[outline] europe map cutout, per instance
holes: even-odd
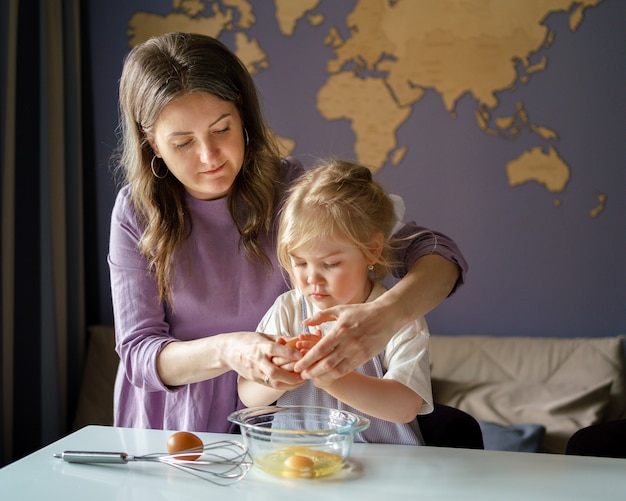
[[[477,106],[474,111],[477,125],[485,133],[513,141],[524,130],[551,144],[547,151],[541,145],[530,149],[505,164],[509,187],[536,181],[552,194],[564,192],[570,177],[570,167],[558,153],[559,134],[548,127],[535,123],[521,101],[514,113],[508,116],[497,115],[498,93],[529,82],[534,73],[545,71],[548,65],[547,57],[536,58],[539,51],[550,47],[555,34],[541,22],[551,13],[567,12],[570,31],[576,31],[584,19],[585,11],[598,5],[603,0],[540,0],[467,2],[462,0],[406,2],[386,0],[358,0],[353,10],[345,19],[351,35],[344,40],[336,28],[331,29],[324,42],[334,50],[335,58],[327,62],[327,78],[317,95],[317,110],[327,120],[348,119],[355,137],[354,151],[358,161],[368,165],[377,173],[388,161],[397,166],[408,152],[408,146],[398,144],[397,131],[429,88],[440,94],[447,112],[454,118],[457,101],[469,92]],[[223,7],[209,0],[172,0],[172,13],[163,15],[147,12],[136,12],[129,21],[129,43],[131,47],[154,35],[170,31],[198,32],[218,38],[224,32],[234,32],[236,53],[253,75],[270,68],[269,58],[258,41],[249,37],[246,31],[257,22],[249,0],[222,0]],[[312,27],[320,26],[325,21],[323,14],[313,13],[321,0],[274,0],[275,16],[282,35],[293,36],[298,21],[305,19]],[[596,193],[597,205],[588,213],[596,218],[605,208],[606,194]],[[294,139],[280,137],[284,155],[296,148]],[[559,207],[561,200],[555,197],[554,205]]]

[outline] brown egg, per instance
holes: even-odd
[[[167,450],[169,454],[177,454],[181,452],[194,451],[199,451],[196,453],[175,457],[176,459],[185,460],[195,460],[201,456],[203,448],[203,442],[198,436],[192,433],[184,431],[179,431],[170,436],[167,442]]]
[[[295,337],[290,339],[286,342],[286,346],[287,346],[298,349],[296,345],[299,340],[299,337]]]
[[[293,454],[286,459],[284,463],[286,467],[295,470],[306,471],[312,469],[314,465],[314,461],[309,457],[297,454]]]

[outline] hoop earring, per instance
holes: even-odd
[[[249,144],[249,136],[246,128],[244,126],[243,130],[245,138],[245,145],[248,146]]]
[[[157,157],[158,156],[154,155],[150,163],[151,170],[155,178],[161,179],[165,178],[168,174],[169,170],[166,170],[166,174],[162,176],[158,175],[155,170],[154,165],[155,160]]]
[[[374,270],[374,266],[373,264],[369,264],[371,265],[367,265],[369,266],[367,267],[369,271],[373,271]]]

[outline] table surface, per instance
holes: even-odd
[[[86,465],[68,463],[53,456],[67,450],[112,451],[140,455],[164,450],[171,431],[130,429],[101,426],[87,426],[0,470],[0,500],[38,499],[87,500],[111,499],[142,500],[211,499],[317,501],[356,499],[381,501],[381,495],[388,499],[443,500],[542,500],[546,499],[573,500],[626,500],[626,460],[529,453],[375,444],[353,444],[349,467],[340,473],[318,479],[286,479],[270,475],[254,467],[242,481],[229,486],[217,486],[162,463],[132,462],[125,464]],[[236,435],[198,433],[205,443],[226,439],[241,439]]]

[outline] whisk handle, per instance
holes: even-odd
[[[126,464],[130,458],[129,458],[127,454],[122,452],[103,452],[81,451],[65,451],[60,454],[54,454],[54,457],[59,458],[71,463],[103,463]]]

